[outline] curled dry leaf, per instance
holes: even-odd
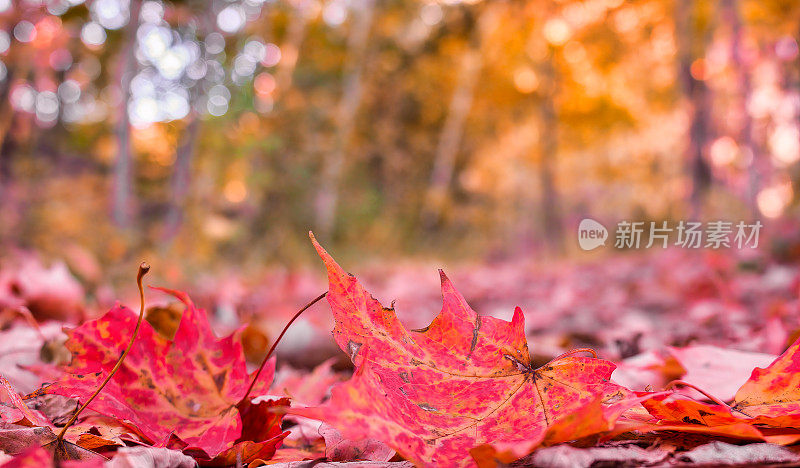
[[[344,271],[312,237],[312,241],[327,267],[329,283],[328,299],[336,322],[333,334],[340,348],[349,354],[356,367],[352,380],[333,387],[331,400],[321,407],[292,410],[298,414],[323,420],[339,429],[345,437],[356,439],[371,437],[382,441],[414,463],[458,466],[471,464],[468,451],[481,444],[495,444],[519,457],[527,453],[543,441],[549,425],[599,399],[601,404],[630,405],[635,398],[632,393],[609,381],[615,364],[600,359],[569,357],[557,359],[540,368],[532,368],[524,331],[524,313],[517,307],[511,322],[475,314],[445,275],[441,273],[443,306],[439,315],[423,330],[407,330],[391,309],[384,307],[367,292],[355,278]]]

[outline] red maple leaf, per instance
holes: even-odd
[[[242,451],[267,459],[286,435],[280,429],[280,418],[269,411],[277,402],[237,405],[246,394],[251,378],[246,369],[242,347],[237,338],[237,332],[220,340],[214,335],[205,312],[196,308],[185,293],[155,287],[183,301],[186,307],[173,340],[163,339],[147,322],[143,323],[130,353],[119,370],[90,405],[90,409],[115,418],[135,428],[156,446],[174,446],[197,453],[198,458],[228,460]],[[63,395],[85,401],[112,368],[129,340],[137,320],[137,315],[129,309],[118,305],[103,316],[67,332],[69,338],[66,345],[73,355],[73,359],[60,380],[45,388],[43,392]],[[254,386],[253,397],[265,392],[273,378],[275,366],[273,359]],[[249,425],[243,423],[243,419],[257,421]],[[285,406],[289,401],[284,399],[278,404]]]
[[[566,416],[601,401],[594,416],[605,419],[604,407],[632,404],[635,396],[609,380],[615,364],[604,360],[579,357],[562,357],[536,369],[531,365],[524,329],[524,313],[517,307],[511,322],[475,314],[442,272],[443,307],[439,315],[424,330],[408,330],[400,323],[393,309],[384,307],[365,290],[355,277],[346,273],[311,236],[328,270],[329,288],[327,297],[336,322],[333,335],[341,349],[348,353],[357,368],[352,379],[333,388],[330,403],[316,408],[296,409],[291,412],[322,420],[334,426],[350,439],[371,437],[382,441],[415,463],[456,466],[470,463],[469,450],[484,444],[496,444],[504,450],[512,449],[517,456],[524,455],[544,439],[549,427]]]

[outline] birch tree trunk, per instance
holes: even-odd
[[[375,0],[364,0],[351,10],[355,16],[349,34],[347,45],[348,52],[344,71],[342,96],[337,109],[337,129],[334,148],[328,156],[324,158],[320,184],[315,203],[317,227],[322,235],[327,236],[334,230],[342,175],[349,143],[354,130],[357,113],[362,97],[363,85],[362,80],[367,44],[374,14]]]
[[[506,6],[500,2],[488,4],[480,14],[468,47],[462,55],[455,88],[449,106],[448,113],[440,134],[434,158],[434,163],[429,184],[421,211],[420,220],[423,228],[429,229],[435,226],[441,219],[449,199],[449,190],[453,180],[457,157],[462,142],[465,124],[470,111],[483,63],[482,48],[488,36],[495,27],[500,16],[500,8]]]
[[[113,215],[115,223],[122,228],[128,228],[131,222],[132,162],[132,151],[130,137],[130,121],[128,113],[128,105],[131,95],[130,85],[137,68],[137,64],[135,55],[136,39],[142,0],[131,0],[130,18],[125,30],[125,43],[122,55],[123,61],[120,68],[120,89],[121,99],[116,127],[118,150],[114,170]]]
[[[421,221],[424,228],[428,229],[433,227],[440,219],[447,203],[449,189],[452,179],[457,155],[461,145],[465,123],[472,105],[476,84],[478,80],[482,66],[482,58],[480,48],[480,41],[478,38],[462,55],[455,91],[450,102],[448,113],[440,135],[435,154],[433,169],[421,213]]]
[[[200,92],[196,89],[190,89],[190,102],[195,104],[190,106],[190,111],[187,117],[188,122],[185,127],[179,144],[176,149],[174,165],[170,183],[171,195],[165,219],[164,229],[162,237],[164,248],[168,248],[175,237],[179,233],[184,220],[185,204],[187,196],[190,192],[192,181],[191,167],[195,156],[199,134],[202,126],[202,120],[196,106]],[[203,38],[216,29],[214,9],[208,9],[203,15],[198,18],[199,29]]]

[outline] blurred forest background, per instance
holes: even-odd
[[[123,268],[128,283],[140,259],[158,263],[160,273],[179,277],[225,264],[242,268],[304,264],[314,256],[305,233],[310,229],[339,256],[386,255],[484,259],[574,254],[576,224],[585,216],[613,224],[620,220],[790,220],[796,215],[800,174],[800,4],[795,0],[497,0],[477,1],[327,0],[0,0],[0,244],[4,250],[27,249],[67,260],[82,276],[91,276],[92,265]]]

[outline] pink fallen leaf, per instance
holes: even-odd
[[[740,387],[748,380],[754,368],[767,366],[778,357],[769,354],[749,352],[722,348],[706,345],[696,345],[683,348],[668,348],[670,353],[686,371],[681,380],[688,382],[701,388],[710,394],[724,401],[731,401]]]

